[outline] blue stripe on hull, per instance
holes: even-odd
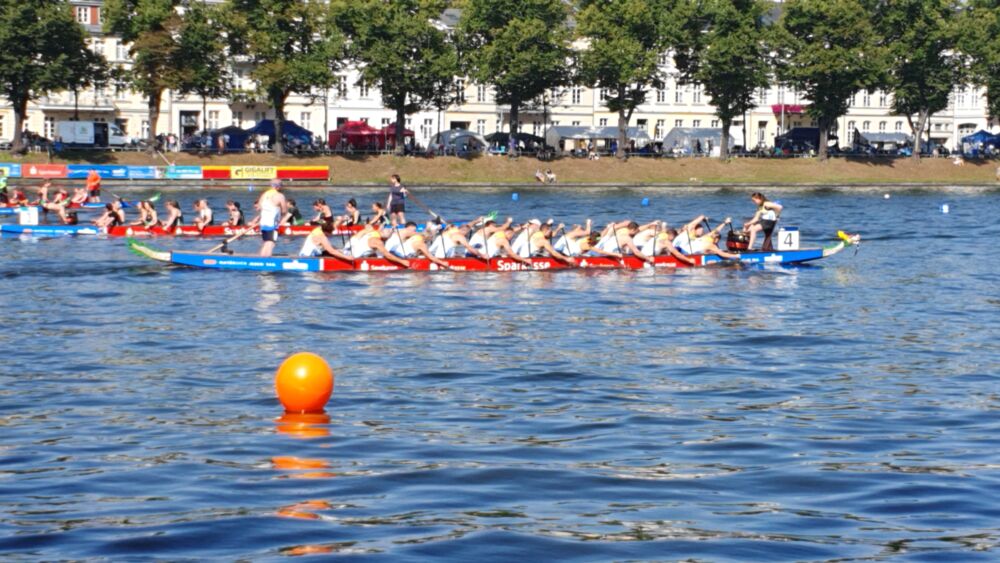
[[[195,267],[229,270],[271,271],[293,271],[297,272],[316,271],[322,271],[322,260],[318,258],[278,257],[271,257],[267,258],[250,256],[237,256],[221,254],[188,253],[173,251],[171,255],[171,262],[178,264]]]
[[[41,212],[41,208],[37,206],[31,206],[27,207],[0,207],[0,215],[15,215],[22,211],[28,210],[29,208],[33,207],[37,209]]]
[[[62,235],[96,235],[101,233],[101,230],[91,225],[12,225],[4,224],[0,226],[0,232],[4,233],[19,234],[26,234],[47,236]]]
[[[785,265],[806,262],[823,258],[823,250],[819,248],[790,251],[741,253],[739,262],[747,264],[764,264]],[[704,258],[704,264],[710,264],[728,261],[715,255],[706,255]]]

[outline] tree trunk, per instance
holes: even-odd
[[[728,118],[721,118],[722,126],[722,132],[719,146],[720,150],[720,161],[727,161],[729,158],[729,133],[732,119]]]
[[[17,154],[23,154],[27,152],[27,148],[24,144],[23,133],[24,122],[27,116],[27,98],[12,102],[15,117],[14,122],[14,133],[12,147],[12,153]]]
[[[924,131],[927,125],[927,120],[929,116],[929,112],[923,109],[921,109],[918,114],[918,121],[914,132],[915,146],[910,157],[912,162],[919,162],[921,157],[920,155],[922,148],[923,141],[922,139]],[[928,137],[928,149],[930,143]]]
[[[829,138],[830,120],[825,117],[820,117],[817,121],[819,132],[819,138],[817,150],[817,156],[818,160],[823,161],[827,160],[828,156],[827,145],[828,147]]]
[[[624,106],[625,92],[624,86],[619,86],[618,90],[619,100],[621,100],[622,104],[618,112],[618,136],[617,134],[618,145],[615,154],[616,158],[623,159],[625,156],[625,145],[627,141],[627,131],[628,125],[631,115],[627,114]]]
[[[284,108],[286,94],[278,92],[272,92],[272,103],[275,113],[275,117],[274,121],[275,127],[275,131],[274,152],[276,157],[284,157],[283,134],[283,128],[285,117]]]
[[[405,96],[403,101],[399,103],[396,109],[396,119],[394,136],[395,142],[395,154],[398,156],[404,156],[404,129],[403,125],[405,122]]]
[[[162,90],[158,89],[149,92],[147,101],[148,107],[149,128],[147,138],[147,152],[152,153],[156,152],[157,124],[160,112],[160,105]]]
[[[509,156],[512,157],[516,156],[516,148],[517,146],[516,137],[519,127],[519,101],[512,101],[511,104],[510,120],[508,146],[510,149]]]
[[[78,122],[79,118],[79,113],[78,90],[73,90],[74,102],[74,115],[73,119]]]
[[[202,107],[203,127],[203,131],[208,131],[207,126],[207,99],[205,95],[202,95]]]

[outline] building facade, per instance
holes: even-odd
[[[52,140],[58,121],[78,119],[115,123],[130,136],[144,138],[149,129],[146,99],[136,92],[105,87],[96,87],[76,93],[53,93],[31,102],[25,128]],[[325,141],[328,132],[347,121],[364,121],[378,129],[395,121],[395,112],[384,107],[377,88],[360,82],[357,71],[346,69],[332,88],[315,91],[308,96],[293,94],[286,104],[286,116]],[[715,128],[721,126],[709,99],[698,85],[680,83],[670,56],[662,56],[660,63],[667,80],[663,88],[650,91],[645,104],[635,110],[629,125],[646,131],[653,140],[661,139],[674,127]],[[455,81],[456,102],[442,111],[428,110],[407,116],[406,127],[414,131],[416,144],[427,147],[435,134],[444,129],[465,128],[483,135],[510,129],[510,107],[496,104],[491,87],[459,78]],[[164,93],[156,131],[184,136],[230,125],[247,128],[274,116],[266,101],[201,100],[169,91]],[[547,92],[542,98],[519,111],[519,130],[541,136],[553,125],[617,126],[618,116],[605,108],[601,89],[573,86]],[[809,103],[798,93],[780,84],[756,93],[757,107],[735,122],[730,133],[738,144],[750,149],[773,146],[775,137],[793,128],[815,126],[803,109]],[[985,113],[984,91],[964,85],[954,90],[948,108],[930,118],[931,141],[953,149],[959,146],[961,137],[981,129],[996,129]],[[912,134],[907,117],[891,114],[891,94],[876,91],[856,93],[848,113],[837,121],[835,132],[842,146],[849,146],[855,132]],[[90,48],[100,53],[113,65],[130,66],[129,47],[116,37],[103,33],[102,0],[69,0],[76,19],[90,34]],[[12,140],[14,117],[9,104],[0,103],[0,141]],[[245,93],[253,90],[249,69],[236,65],[233,70],[233,89]]]

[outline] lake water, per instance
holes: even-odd
[[[97,238],[1,239],[0,286],[4,357],[0,373],[0,557],[7,559],[274,559],[320,553],[361,560],[560,561],[637,560],[760,561],[997,561],[1000,557],[1000,274],[996,261],[1000,193],[995,189],[765,189],[786,207],[783,224],[801,226],[803,244],[829,242],[838,229],[863,233],[863,244],[809,268],[668,271],[283,275],[174,269],[130,255],[122,240]],[[515,202],[509,190],[420,189],[420,199],[446,217],[470,218],[488,211],[566,221],[663,218],[676,225],[700,213],[743,220],[754,211],[746,189],[570,189],[522,190]],[[273,371],[286,355],[302,349],[324,355],[338,374],[326,424],[284,419],[273,390]],[[169,192],[186,207],[203,192],[220,209],[229,197],[249,205],[257,194],[243,189]],[[366,205],[385,193],[358,189],[293,194],[303,205],[318,194],[338,203],[353,195]],[[208,248],[213,241],[156,240],[161,247]],[[235,248],[254,251],[257,241],[244,241]],[[294,252],[300,240],[278,247]]]

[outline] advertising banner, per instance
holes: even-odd
[[[230,178],[236,180],[247,180],[262,179],[267,180],[277,178],[277,167],[271,166],[231,166]]]
[[[230,179],[230,166],[202,166],[202,179]]]
[[[81,179],[86,178],[91,170],[96,171],[102,179],[128,179],[128,167],[123,165],[91,165],[67,165],[67,177],[73,179]]]
[[[200,180],[203,178],[202,166],[185,165],[187,166],[168,166],[166,170],[166,178],[171,179]]]
[[[20,177],[22,173],[22,165],[13,163],[0,163],[0,169],[4,172],[7,177]]]
[[[153,166],[128,166],[128,179],[154,179],[162,177],[157,167]]]
[[[32,164],[28,165],[22,165],[22,176],[28,178],[66,178],[68,173],[67,166],[59,164]]]
[[[329,176],[329,166],[283,166],[277,168],[277,177],[281,179],[300,180],[327,180]]]

